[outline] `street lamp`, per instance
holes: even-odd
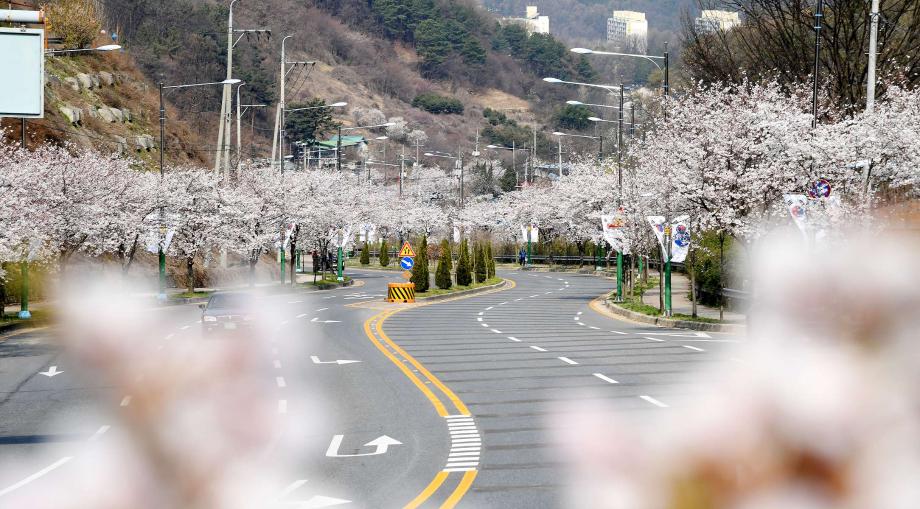
[[[494,150],[504,150],[512,152],[512,169],[516,176],[516,185],[517,187],[518,174],[516,168],[516,150],[520,149],[523,150],[529,150],[529,147],[516,147],[516,141],[512,140],[512,147],[489,145],[486,148]],[[527,171],[525,166],[524,182],[527,182]]]
[[[566,102],[567,105],[582,106],[596,107],[612,109],[618,109],[618,106],[605,105],[589,103],[584,103],[580,101],[571,100]]]
[[[590,84],[591,83],[576,82],[563,80],[556,78],[551,77],[542,78],[544,82],[556,84],[567,84],[590,87],[606,89],[611,91],[620,89],[620,87],[612,85]]]
[[[435,157],[449,159],[457,161],[460,171],[458,178],[459,184],[459,206],[462,208],[464,204],[464,172],[462,152],[458,152],[458,156],[455,156],[445,153],[426,152],[424,155],[427,157]],[[402,180],[400,177],[400,193],[401,191],[401,184]]]
[[[212,82],[192,84],[172,85],[166,86],[161,81],[158,85],[159,93],[159,120],[160,128],[159,151],[159,171],[161,180],[164,176],[165,134],[165,127],[166,115],[164,101],[164,90],[188,88],[217,85],[234,85],[242,82],[241,80],[232,78],[217,82]],[[162,301],[166,301],[165,284],[165,255],[161,241],[158,249],[159,265],[159,288],[158,299]],[[161,204],[159,212],[161,225],[162,227],[164,211]]]
[[[85,52],[105,52],[118,50],[122,48],[122,46],[115,44],[105,45],[94,48],[73,49],[59,50],[46,50],[45,53],[47,55],[52,55],[68,53]]]
[[[286,109],[285,112],[288,113],[310,110],[330,108],[334,108],[343,107],[347,106],[348,102],[338,102],[328,105],[298,108],[290,109]]]
[[[665,96],[668,96],[670,91],[669,82],[669,57],[668,44],[666,41],[663,56],[652,56],[639,54],[635,54],[611,52],[593,50],[585,48],[573,48],[569,51],[579,54],[583,54],[627,57],[644,59],[654,64],[658,70],[662,70],[664,74],[663,81],[663,91]],[[663,61],[664,66],[659,65],[657,61]]]
[[[560,180],[563,176],[562,155],[562,137],[570,137],[597,140],[599,143],[599,161],[603,155],[603,136],[593,136],[565,133],[557,131],[551,134],[558,137],[558,154],[559,176]]]

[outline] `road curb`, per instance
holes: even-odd
[[[445,294],[426,297],[417,298],[417,301],[428,302],[435,302],[461,296],[468,296],[505,287],[508,283],[508,279],[503,279],[502,282],[491,285]]]
[[[605,298],[603,301],[604,306],[613,313],[626,318],[632,321],[664,327],[688,329],[709,332],[716,332],[742,334],[746,332],[747,328],[745,325],[737,324],[731,324],[711,323],[672,319],[668,318],[651,316],[625,309]]]
[[[307,293],[317,291],[323,291],[347,287],[355,285],[355,280],[352,279],[343,283],[325,283],[312,288],[307,287],[287,288],[286,291],[275,291],[267,292],[273,295],[286,295],[302,293]],[[174,299],[168,299],[166,303],[161,303],[160,307],[178,306],[183,305],[204,303],[208,302],[210,296],[205,297],[201,297]],[[228,289],[224,290],[215,290],[215,293],[223,291],[233,291],[237,289]]]

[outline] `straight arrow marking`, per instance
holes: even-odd
[[[57,366],[52,366],[45,372],[40,372],[39,374],[46,376],[50,378],[51,378],[59,374],[63,373],[63,371],[59,371],[57,370]]]
[[[314,364],[334,364],[341,365],[362,362],[358,360],[343,360],[325,361],[321,361],[318,356],[311,356],[311,359]]]

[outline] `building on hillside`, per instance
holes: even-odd
[[[502,23],[515,23],[522,24],[527,30],[529,34],[535,33],[546,34],[550,34],[550,18],[547,16],[539,16],[538,6],[527,6],[526,9],[525,17],[521,18],[508,17],[502,18]]]
[[[646,19],[645,13],[632,11],[613,11],[613,17],[607,19],[607,40],[617,45],[620,50],[632,53],[645,54],[648,46],[648,23]]]
[[[737,12],[717,10],[703,10],[700,17],[696,17],[695,25],[698,32],[703,33],[710,33],[718,31],[727,31],[741,24],[740,14]]]

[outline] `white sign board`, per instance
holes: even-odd
[[[0,28],[0,91],[0,117],[44,118],[44,30],[40,29]]]

